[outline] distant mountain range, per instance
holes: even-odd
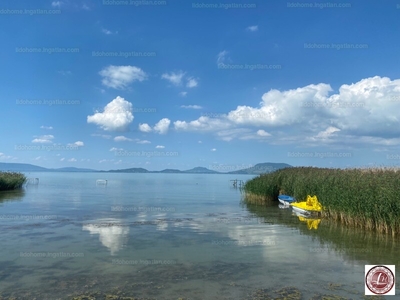
[[[258,175],[264,173],[269,173],[280,169],[292,167],[292,166],[285,163],[260,163],[253,166],[249,168],[228,172],[219,172],[203,167],[196,167],[192,169],[182,171],[175,169],[167,169],[159,171],[150,171],[146,169],[142,168],[135,168],[119,169],[106,171],[102,170],[102,171],[92,169],[69,167],[51,169],[38,166],[30,164],[16,163],[0,163],[0,171],[25,172],[90,172],[113,173],[174,173],[191,174],[195,173],[200,174],[241,174]]]

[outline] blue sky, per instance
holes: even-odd
[[[202,166],[221,171],[231,171],[263,162],[284,162],[296,166],[345,167],[379,165],[397,166],[400,162],[400,55],[400,1],[356,1],[314,2],[268,1],[116,1],[65,0],[6,1],[0,3],[1,58],[0,162],[30,163],[51,168],[72,166],[107,170],[119,168],[142,167],[152,170],[170,168],[185,169]]]

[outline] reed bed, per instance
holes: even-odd
[[[21,188],[26,181],[26,177],[23,174],[14,172],[1,172],[0,170],[0,191],[14,190],[17,189]]]
[[[299,200],[305,200],[308,195],[317,195],[319,202],[324,206],[323,216],[340,222],[349,226],[360,227],[384,233],[395,235],[400,233],[400,196],[398,192],[400,185],[400,171],[395,168],[347,169],[338,169],[303,167],[296,167],[279,170],[275,172],[261,175],[247,182],[244,187],[245,195],[260,195],[266,200],[261,203],[252,202],[251,199],[246,201],[256,204],[264,204],[268,201],[276,201],[279,194],[288,194]]]

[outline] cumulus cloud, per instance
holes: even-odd
[[[150,144],[151,142],[147,140],[139,140],[138,139],[137,144]]]
[[[185,72],[181,71],[176,72],[166,73],[162,74],[161,78],[164,79],[168,80],[168,81],[177,86],[179,86],[182,84],[182,80],[185,75]]]
[[[68,146],[73,146],[80,147],[84,146],[84,143],[82,141],[78,141],[73,143],[68,144]]]
[[[166,147],[162,145],[158,145],[154,148],[159,149],[163,149]]]
[[[171,122],[168,118],[163,118],[157,123],[156,124],[153,129],[160,134],[164,134],[168,132],[169,126]]]
[[[77,160],[78,159],[72,158],[67,161],[69,162],[76,162]]]
[[[116,136],[114,139],[114,141],[120,142],[123,141],[131,141],[133,140],[124,136]]]
[[[356,140],[355,137],[365,137],[361,140],[367,143],[375,143],[380,138],[384,138],[384,143],[393,144],[400,133],[400,80],[392,80],[386,77],[375,76],[370,78],[363,79],[355,83],[342,85],[337,92],[334,92],[330,85],[324,83],[312,84],[302,87],[281,91],[273,89],[264,94],[258,107],[242,105],[231,111],[213,118],[203,116],[194,121],[185,121],[179,120],[174,122],[175,129],[182,131],[194,131],[215,133],[226,130],[249,127],[263,127],[275,136],[274,141],[294,142],[317,139],[327,141],[335,140],[339,142],[345,140],[349,142]],[[266,137],[267,132],[258,130],[256,135],[245,132],[237,132],[237,137],[242,136],[249,138],[257,137],[261,139]],[[235,136],[229,135],[226,140]]]
[[[103,112],[97,112],[93,115],[87,117],[87,123],[93,123],[99,126],[103,129],[107,131],[123,131],[127,130],[129,124],[133,121],[134,117],[132,113],[132,104],[123,98],[119,96],[113,100],[105,106]]]
[[[186,87],[191,88],[193,88],[197,86],[198,85],[198,81],[192,77],[191,77],[187,79],[187,82]]]
[[[47,130],[51,130],[54,128],[51,126],[42,126],[39,128]]]
[[[139,124],[139,130],[143,132],[151,132],[152,130],[152,128],[146,123],[142,123],[144,124]]]
[[[122,151],[125,149],[121,148],[112,147],[109,151],[113,152],[118,151]]]
[[[33,136],[36,138],[32,140],[32,143],[51,143],[54,138],[54,136],[52,135],[44,135],[40,136]]]
[[[246,28],[248,31],[254,32],[258,30],[258,26],[254,25],[255,26],[250,26]]]
[[[187,94],[187,92],[183,91],[185,92],[180,92],[179,94],[180,96],[185,97]]]
[[[258,130],[257,133],[258,136],[264,137],[271,136],[271,134],[270,134],[264,130]]]
[[[218,150],[216,148],[212,148],[211,151],[214,152]]]
[[[139,81],[139,82],[143,81],[147,79],[147,74],[141,69],[137,67],[133,66],[117,66],[111,65],[98,72],[103,77],[102,84],[108,87],[116,89],[124,89],[128,87],[132,83],[135,81]]]

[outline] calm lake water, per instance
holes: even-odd
[[[342,227],[325,220],[310,222],[302,221],[288,209],[282,209],[276,204],[266,207],[249,206],[242,201],[240,191],[232,187],[229,179],[249,180],[254,176],[237,175],[70,173],[29,173],[27,177],[39,177],[39,185],[29,185],[22,191],[0,193],[0,298],[13,296],[20,299],[71,299],[80,295],[92,295],[84,299],[105,299],[106,294],[135,297],[140,299],[272,299],[287,297],[291,299],[330,299],[323,296],[337,296],[331,299],[364,299],[364,269],[366,264],[393,264],[400,271],[400,240]],[[95,185],[98,178],[109,180],[107,185]],[[396,285],[396,295],[400,294],[399,284]]]

